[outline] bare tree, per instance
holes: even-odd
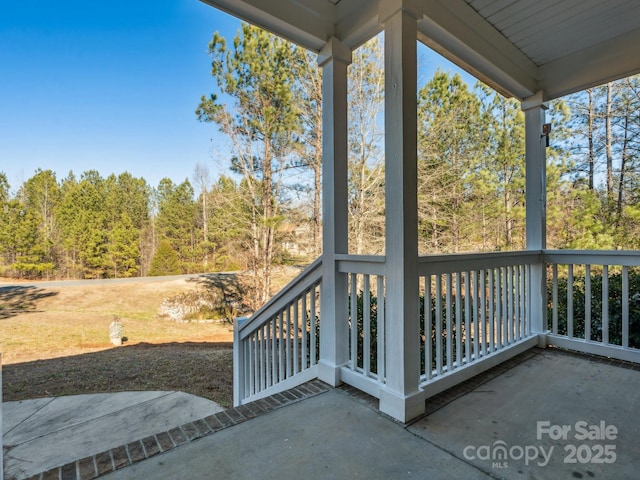
[[[203,244],[203,266],[205,270],[208,268],[209,260],[209,232],[208,228],[209,220],[207,201],[209,193],[209,187],[211,184],[211,179],[210,172],[207,166],[196,162],[196,164],[193,175],[194,184],[199,188],[200,194],[200,198],[202,222],[202,232],[203,236],[202,240]]]
[[[378,126],[379,119],[384,103],[384,62],[382,40],[378,35],[354,52],[354,60],[349,69],[349,188],[349,220],[350,242],[356,254],[377,254],[384,252],[384,161],[381,147],[382,133]]]

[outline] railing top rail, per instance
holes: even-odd
[[[493,252],[475,253],[463,253],[428,255],[420,256],[418,260],[420,274],[431,274],[446,273],[469,270],[491,268],[514,265],[542,263],[542,251],[538,250],[525,250],[523,251]]]
[[[455,253],[443,254],[432,254],[419,256],[419,263],[428,263],[444,261],[454,261],[462,259],[469,260],[495,258],[510,258],[535,257],[541,254],[542,250],[518,250],[516,251],[507,251]]]
[[[640,266],[640,250],[617,250],[613,251],[583,250],[543,250],[543,259],[546,263],[567,264],[607,265],[634,266]]]
[[[384,263],[386,258],[384,255],[366,255],[344,254],[336,254],[335,259],[339,261],[366,262],[364,263]]]
[[[322,273],[321,269],[322,263],[322,257],[318,257],[314,262],[309,265],[295,278],[290,282],[265,304],[259,309],[246,321],[241,323],[238,330],[238,333],[242,339],[251,333],[260,326],[263,318],[268,318],[285,305],[290,302],[302,291],[321,279]]]
[[[340,254],[335,256],[338,266],[339,271],[343,273],[361,273],[373,275],[385,275],[386,257],[384,256],[370,255],[356,255]]]

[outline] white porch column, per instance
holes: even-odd
[[[522,108],[525,114],[526,158],[526,250],[541,250],[546,248],[546,139],[541,132],[545,121],[545,111],[548,107],[544,104],[542,91],[522,102]],[[530,320],[533,333],[538,333],[540,338],[539,345],[544,347],[546,343],[544,335],[546,331],[546,269],[544,264],[531,265],[531,277]]]
[[[407,421],[423,413],[425,409],[424,399],[419,396],[420,356],[419,351],[419,308],[417,210],[417,20],[422,14],[420,2],[403,0],[382,0],[380,4],[380,21],[384,25],[385,39],[385,106],[386,258],[386,388],[380,392],[380,410],[402,421]]]
[[[340,383],[340,366],[348,363],[348,296],[347,275],[337,273],[336,254],[348,254],[348,189],[347,102],[347,68],[352,59],[351,50],[333,37],[318,55],[318,64],[322,68],[323,136],[323,162],[322,166],[323,210],[323,276],[321,304],[319,378],[334,387]]]

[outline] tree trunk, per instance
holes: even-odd
[[[605,120],[606,140],[606,181],[607,195],[610,200],[613,196],[613,144],[612,121],[612,84],[610,81],[607,85],[606,110]]]
[[[594,138],[593,140],[594,132],[594,125],[595,111],[593,95],[593,89],[587,89],[588,99],[589,97],[588,110],[588,147],[589,151],[588,156],[588,183],[590,191],[594,189],[595,163]]]
[[[617,215],[616,224],[618,227],[620,224],[623,206],[624,190],[625,172],[627,161],[628,137],[629,133],[628,129],[629,123],[629,112],[626,108],[624,120],[624,135],[621,159],[620,175],[618,185],[618,196],[616,210]]]
[[[202,199],[202,207],[203,229],[203,239],[205,252],[204,253],[204,260],[203,260],[205,271],[208,266],[208,247],[207,245],[209,236],[208,233],[208,229],[207,206],[206,201],[207,193],[206,188],[203,188],[201,193]]]
[[[321,209],[321,193],[322,187],[321,166],[321,155],[322,151],[320,147],[317,151],[317,153],[313,168],[314,174],[314,188],[312,233],[313,245],[312,250],[314,258],[318,256],[322,253],[322,232]]]
[[[270,296],[271,276],[271,265],[273,254],[273,250],[274,228],[273,224],[274,216],[273,208],[272,173],[272,147],[270,138],[265,138],[264,147],[264,156],[262,165],[263,175],[263,223],[262,227],[263,233],[263,245],[262,286],[261,302],[266,302]]]
[[[510,248],[513,242],[513,220],[511,217],[511,200],[510,191],[505,183],[504,203],[505,221],[505,241],[506,243],[505,247]],[[505,179],[507,174],[505,170]]]

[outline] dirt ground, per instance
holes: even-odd
[[[232,405],[232,326],[227,322],[205,323],[180,323],[156,317],[162,300],[192,289],[211,287],[211,278],[194,277],[163,280],[142,280],[132,283],[92,283],[74,282],[62,286],[58,283],[30,285],[0,282],[0,351],[2,355],[3,400],[8,401],[51,396],[137,390],[179,390],[213,400],[224,406]],[[122,318],[124,345],[116,348],[109,341],[109,325],[115,316]],[[238,279],[231,276],[223,278],[230,289]],[[282,278],[283,284],[295,275],[296,271],[288,271]]]
[[[198,342],[159,344],[139,344],[107,349],[90,353],[4,365],[2,373],[4,402],[33,398],[90,393],[149,390],[182,391],[212,400],[227,408],[233,405],[232,343]]]

